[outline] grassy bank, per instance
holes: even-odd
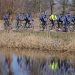
[[[47,50],[74,50],[75,48],[75,33],[64,33],[58,32],[60,33],[54,32],[38,32],[28,31],[24,31],[14,32],[16,31],[12,32],[9,32],[9,33],[5,31],[1,31],[0,34],[0,47],[3,48],[1,47],[14,48],[19,48],[32,49]]]

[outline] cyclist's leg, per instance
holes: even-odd
[[[65,24],[64,28],[64,32],[67,32],[68,30],[67,26]]]
[[[52,19],[51,22],[52,25],[51,29],[53,29],[54,25],[54,21]]]
[[[6,21],[4,21],[4,28],[6,31]]]
[[[5,28],[7,31],[8,25],[8,20],[5,20]]]
[[[60,22],[61,21],[57,20],[58,28],[60,28]]]
[[[17,23],[16,28],[19,29],[19,20],[17,20]]]
[[[32,27],[31,26],[30,19],[28,22],[28,28]]]
[[[45,22],[44,20],[42,26],[44,32],[45,26]]]
[[[26,20],[24,27],[25,28],[27,28],[27,24],[28,22]]]

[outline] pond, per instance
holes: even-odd
[[[0,75],[75,75],[75,68],[72,63],[74,62],[71,61],[66,59],[62,59],[62,60],[58,58],[53,57],[51,58],[45,59],[33,58],[25,56],[18,56],[15,54],[12,55],[12,57],[5,57],[4,55],[0,54]]]

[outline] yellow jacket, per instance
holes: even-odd
[[[49,18],[51,20],[57,20],[57,16],[52,14]]]

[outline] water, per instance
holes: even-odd
[[[70,61],[66,60],[62,61],[64,60],[59,60],[59,62],[58,62],[58,58],[57,60],[51,59],[50,58],[46,60],[47,59],[42,60],[44,59],[35,59],[28,57],[24,56],[20,57],[22,56],[18,56],[14,54],[11,58],[8,58],[2,55],[0,55],[0,75],[75,75],[75,69],[71,62]],[[53,70],[50,65],[51,64],[53,64],[53,62],[56,63],[58,63],[58,65],[56,69]]]
[[[29,67],[23,62],[25,61],[21,59],[18,63],[18,61],[17,57],[18,58],[15,54],[12,58],[11,69],[14,75],[30,75],[30,70],[26,67]]]

